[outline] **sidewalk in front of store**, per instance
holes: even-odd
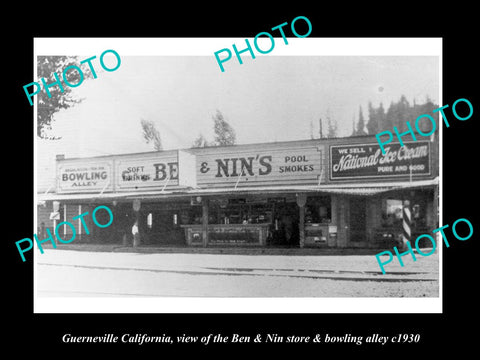
[[[150,253],[154,254],[157,253],[204,254],[223,254],[246,255],[374,255],[386,250],[392,251],[392,249],[370,248],[330,248],[310,247],[298,248],[300,247],[272,246],[264,247],[242,246],[224,246],[194,247],[168,245],[162,246],[155,245],[127,246],[119,244],[57,244],[57,249],[81,251],[104,252]],[[43,248],[53,249],[51,244]],[[414,250],[415,254],[418,251]]]

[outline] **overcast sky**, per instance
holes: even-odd
[[[122,56],[121,66],[114,72],[98,72],[98,79],[90,79],[73,90],[74,94],[85,99],[82,103],[56,114],[52,134],[63,138],[55,143],[40,144],[42,150],[63,153],[68,157],[88,156],[149,151],[154,147],[144,143],[139,119],[152,120],[160,132],[164,149],[188,148],[200,132],[211,141],[213,137],[213,116],[218,108],[237,132],[237,144],[305,139],[310,137],[310,123],[314,122],[314,131],[318,134],[318,119],[329,112],[338,124],[338,136],[349,136],[352,130],[352,119],[358,120],[358,109],[362,105],[364,117],[368,119],[368,100],[376,107],[382,101],[386,110],[391,101],[397,101],[403,93],[410,102],[423,103],[428,95],[435,103],[439,103],[439,57],[430,56],[264,56],[253,59],[245,58],[242,66],[234,59],[224,64],[226,71],[222,73],[213,56]]]

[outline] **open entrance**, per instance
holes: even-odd
[[[349,204],[350,210],[350,243],[361,243],[366,241],[366,197],[352,197]]]
[[[143,243],[147,245],[184,245],[185,243],[184,230],[180,227],[181,217],[181,211],[170,209],[152,209],[148,211],[145,211],[143,225],[143,232],[144,236]]]
[[[272,245],[295,246],[299,246],[299,211],[296,203],[290,203],[280,203],[275,205],[275,222],[273,227],[271,243]]]

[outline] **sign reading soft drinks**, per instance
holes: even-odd
[[[330,180],[343,179],[351,179],[366,178],[411,176],[426,175],[430,175],[430,144],[427,140],[426,142],[420,142],[404,143],[404,147],[397,143],[385,146],[385,154],[383,154],[378,143],[335,146],[330,147]]]

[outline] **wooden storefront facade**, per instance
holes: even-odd
[[[438,181],[439,177],[438,142],[421,141],[390,145],[383,155],[373,136],[343,138],[213,147],[72,159],[56,158],[56,188],[38,195],[37,227],[40,235],[43,227],[53,228],[58,221],[66,221],[99,205],[107,205],[114,214],[114,223],[106,229],[97,229],[87,236],[80,233],[77,242],[112,243],[133,246],[132,226],[137,220],[140,240],[137,246],[259,246],[352,248],[372,248],[391,247],[401,232],[401,213],[406,199],[411,205],[413,235],[429,232],[438,225]],[[57,220],[49,220],[54,207],[58,207]],[[64,227],[64,235],[68,237],[69,227]]]

